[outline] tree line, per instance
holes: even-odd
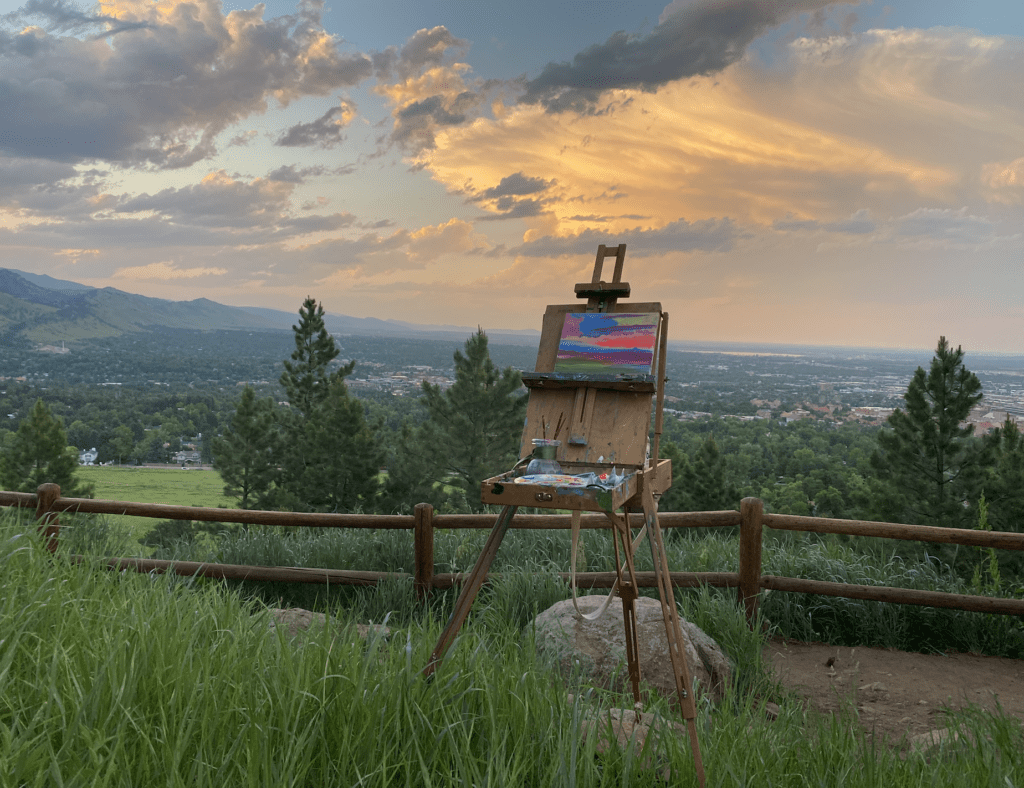
[[[296,511],[409,511],[416,502],[429,502],[451,511],[479,510],[479,482],[515,462],[526,405],[519,372],[511,367],[499,370],[490,359],[486,334],[478,330],[455,355],[455,383],[446,390],[424,381],[419,411],[388,430],[378,407],[372,409],[350,395],[344,381],[353,371],[355,364],[333,365],[341,350],[325,327],[323,307],[308,297],[293,328],[295,347],[279,379],[288,403],[280,406],[271,398],[259,398],[253,389],[246,386],[224,435],[213,443],[214,460],[224,480],[226,494],[236,498],[241,508],[284,508]]]
[[[163,415],[170,423],[151,442],[199,425],[222,434],[207,445],[230,495],[241,507],[317,511],[403,512],[422,500],[444,511],[480,511],[479,481],[509,468],[516,461],[526,402],[518,370],[497,367],[491,359],[485,334],[478,330],[455,355],[455,380],[448,389],[425,382],[415,401],[361,400],[352,396],[344,383],[355,367],[337,362],[339,346],[325,328],[323,307],[308,297],[293,328],[294,349],[280,378],[285,404],[246,386],[235,403],[198,398],[185,404],[178,397]],[[770,512],[972,528],[982,520],[995,529],[1021,531],[1024,506],[1024,437],[1011,419],[987,436],[975,436],[966,416],[982,398],[981,383],[965,366],[963,350],[941,337],[928,369],[918,367],[898,408],[881,429],[866,429],[858,425],[718,419],[693,422],[666,421],[662,455],[673,459],[674,483],[659,503],[664,511],[734,510],[747,495],[763,498]],[[0,487],[33,491],[41,479],[59,482],[64,490],[76,489],[63,421],[39,399],[14,433],[8,433],[0,463]],[[67,432],[81,430],[79,417]]]

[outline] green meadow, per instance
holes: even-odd
[[[193,469],[116,466],[79,468],[78,475],[83,482],[94,484],[95,498],[100,499],[144,503],[156,503],[186,506],[236,508],[236,501],[223,495],[223,482],[218,472],[211,469]],[[157,521],[151,518],[130,516],[111,518],[113,525],[128,529],[133,539],[137,539],[153,527]]]

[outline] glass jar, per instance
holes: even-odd
[[[559,474],[563,471],[556,459],[557,451],[561,444],[561,440],[540,439],[534,438],[532,442],[534,447],[532,457],[526,469],[526,475],[543,474]]]

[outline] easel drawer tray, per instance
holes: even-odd
[[[610,489],[542,484],[516,483],[516,475],[513,471],[485,480],[481,486],[481,501],[488,504],[521,506],[601,512],[618,510],[627,501],[634,497],[638,488],[638,477],[636,473],[632,473]],[[584,469],[573,469],[582,473]],[[585,470],[598,470],[593,467]]]

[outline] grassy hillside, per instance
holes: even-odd
[[[516,612],[529,578],[512,575],[489,588],[432,682],[421,677],[447,609],[418,606],[389,620],[390,636],[361,641],[347,625],[412,593],[393,584],[373,589],[353,589],[352,605],[332,610],[332,625],[295,642],[269,629],[269,612],[214,583],[110,571],[46,554],[32,528],[7,513],[0,522],[0,784],[42,786],[367,786],[663,786],[662,765],[671,768],[671,785],[696,785],[686,736],[665,736],[650,769],[632,749],[597,756],[593,737],[584,743],[580,726],[588,710],[632,705],[632,698],[568,683],[536,659],[530,631]],[[710,786],[968,786],[1024,784],[1024,751],[1019,720],[973,713],[961,717],[973,746],[950,748],[938,758],[873,745],[852,720],[820,719],[764,681],[759,635],[748,631],[735,603],[706,594],[687,597],[683,612],[721,642],[750,680],[731,689],[721,706],[699,705],[697,723]],[[772,723],[753,704],[754,695],[776,699],[783,711]],[[644,716],[676,716],[665,702],[653,696]]]
[[[40,320],[54,314],[57,310],[53,307],[30,303],[6,293],[0,292],[0,333],[7,332],[11,327]]]

